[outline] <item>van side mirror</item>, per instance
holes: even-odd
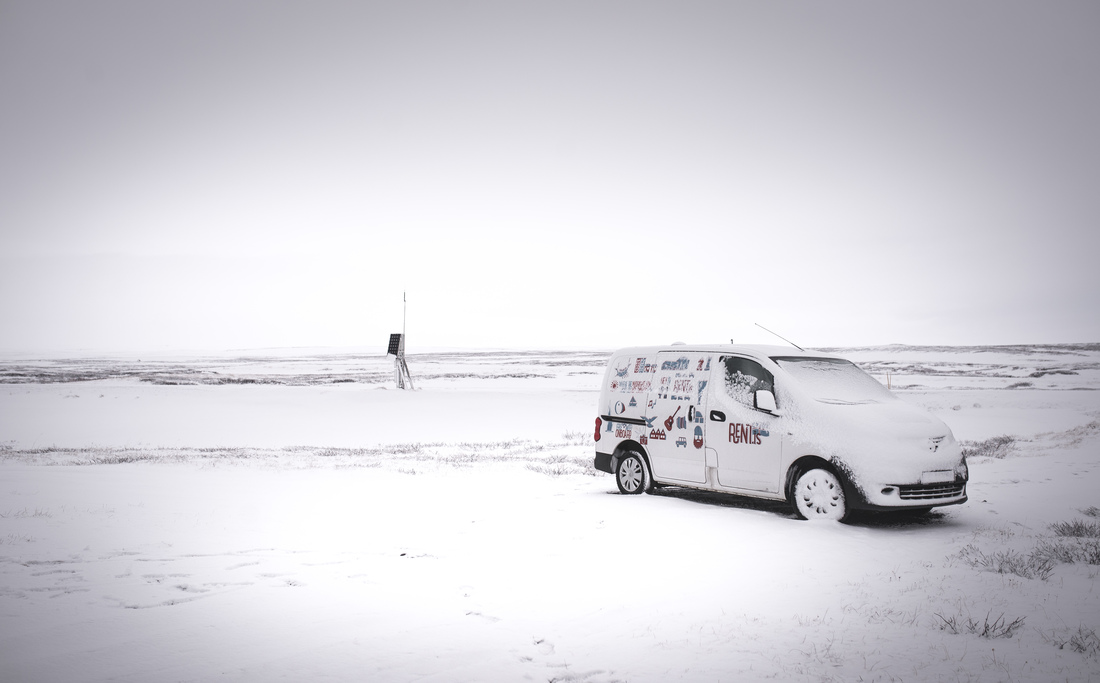
[[[775,397],[772,391],[762,389],[755,392],[755,407],[760,410],[774,413],[777,409]]]

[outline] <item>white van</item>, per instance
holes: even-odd
[[[654,485],[684,486],[789,502],[802,519],[844,519],[850,510],[923,510],[967,501],[968,468],[950,428],[926,411],[902,401],[849,361],[827,355],[772,346],[674,345],[623,349],[612,355],[605,374],[595,426],[595,469],[614,474],[620,491],[626,495],[650,491]]]

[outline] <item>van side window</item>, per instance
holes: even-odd
[[[725,368],[724,386],[727,394],[736,401],[749,407],[755,407],[754,393],[758,390],[774,391],[772,374],[756,362],[748,359],[734,356],[727,356],[720,359]]]

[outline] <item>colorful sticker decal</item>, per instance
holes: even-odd
[[[699,426],[695,426],[694,433],[693,444],[696,449],[702,448],[704,442],[703,435],[703,429]]]
[[[681,370],[687,370],[690,364],[690,360],[686,357],[682,357],[674,361],[664,361],[661,366],[661,370],[663,371],[674,370],[672,371]]]
[[[617,401],[614,406],[614,410],[615,414],[619,414],[620,415],[624,413],[626,409],[626,407],[624,403],[620,401]]]
[[[657,418],[657,416],[653,416],[651,417],[646,417],[644,418],[646,422],[646,428],[653,428],[653,423]]]
[[[685,437],[678,437],[675,442],[676,447],[682,447],[687,448],[687,441]]]
[[[644,445],[648,445],[648,440],[647,435],[643,433],[640,437],[639,440],[640,444]]]
[[[629,407],[636,407],[637,403],[636,398],[632,396],[629,401],[628,403]]]
[[[694,422],[698,424],[705,424],[704,414],[703,410],[696,410],[694,417]]]
[[[649,439],[658,440],[666,440],[666,432],[663,430],[658,428],[650,431],[649,435]]]
[[[616,366],[614,370],[616,377],[625,378],[630,370],[630,360],[627,358],[623,358]]]
[[[615,392],[616,388],[620,393],[648,393],[651,388],[651,382],[648,380],[633,380],[623,382],[613,381],[611,384],[611,390]]]
[[[729,441],[732,443],[744,443],[750,445],[757,445],[762,443],[760,437],[769,435],[766,430],[760,430],[748,424],[738,423],[730,423],[729,428]]]
[[[636,359],[633,371],[636,374],[653,373],[658,369],[655,363],[652,364],[646,363],[646,358],[644,357]]]
[[[632,438],[632,430],[631,425],[621,424],[617,423],[614,434],[615,438],[623,439]]]
[[[691,397],[695,391],[695,377],[693,372],[684,373],[676,372],[673,377],[669,382],[663,382],[669,386],[666,390],[671,392],[671,396],[666,395],[664,398],[670,398],[670,400],[691,401]]]
[[[676,429],[686,429],[687,425],[687,418],[681,416],[676,418]]]
[[[697,403],[702,404],[703,402],[703,394],[704,390],[708,383],[708,380],[699,380],[697,389],[698,395]]]
[[[673,426],[675,418],[682,406],[677,406],[676,411],[665,420],[664,423],[666,429],[671,430]]]

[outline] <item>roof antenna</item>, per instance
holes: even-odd
[[[787,339],[776,333],[756,323],[753,324],[781,339],[786,342],[790,344],[799,350],[804,352],[806,350],[801,347]]]

